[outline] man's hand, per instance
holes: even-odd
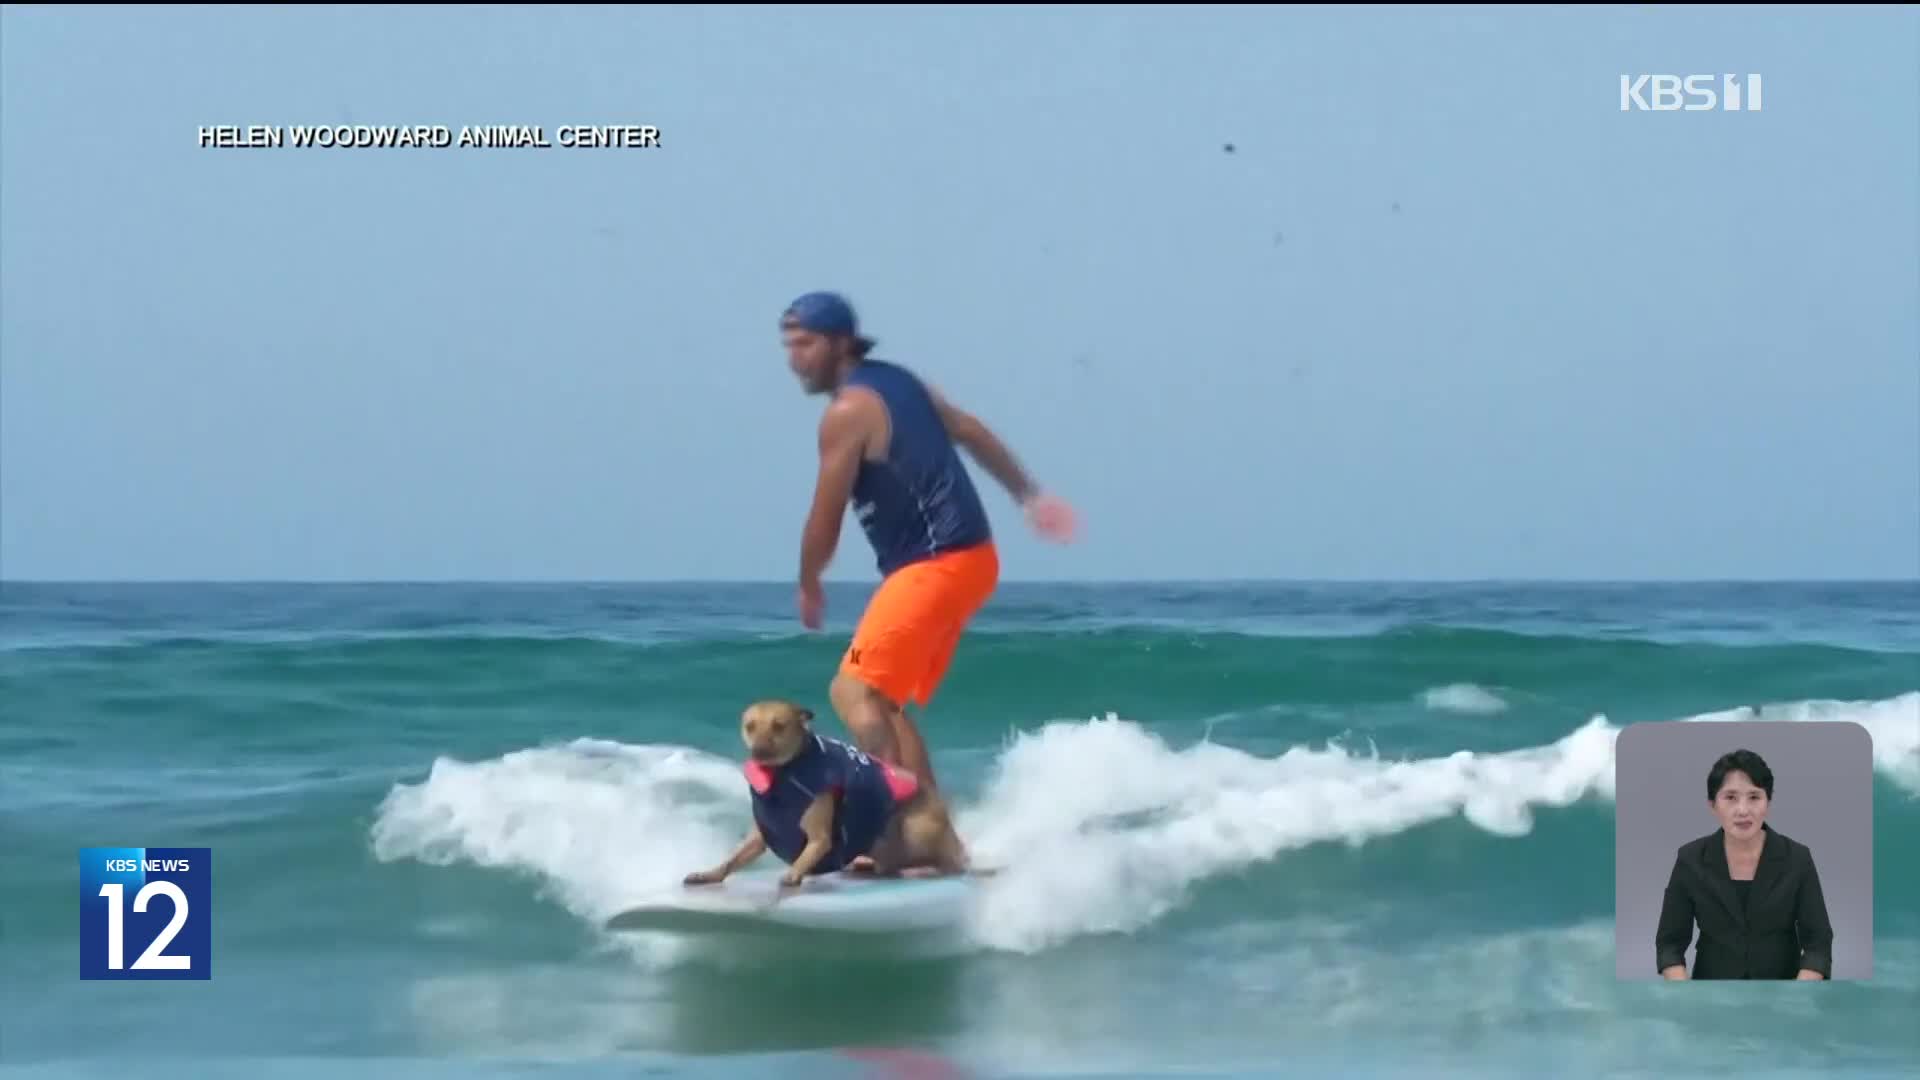
[[[697,871],[687,875],[684,880],[684,885],[693,886],[715,884],[722,882],[728,875],[728,869],[723,867],[713,870]]]
[[[798,607],[801,620],[806,629],[817,630],[822,626],[825,602],[822,582],[817,578],[801,581],[798,591]]]
[[[1076,515],[1071,507],[1059,497],[1047,494],[1034,494],[1022,506],[1030,525],[1043,537],[1061,543],[1068,543],[1074,539],[1077,529]]]
[[[1808,969],[1801,969],[1796,977],[1796,981],[1824,981],[1824,977],[1819,972]]]
[[[1043,537],[1063,543],[1072,541],[1077,529],[1075,515],[1070,506],[1058,497],[1041,493],[1035,481],[1004,442],[979,418],[954,404],[929,384],[928,392],[950,437],[995,478],[1022,508],[1031,526]]]

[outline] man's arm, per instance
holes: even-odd
[[[813,504],[803,530],[800,566],[800,582],[816,582],[833,558],[847,506],[867,441],[870,410],[859,395],[848,395],[833,402],[823,414],[819,434],[819,468]]]
[[[929,385],[928,391],[950,437],[967,452],[1003,486],[1017,503],[1023,505],[1039,493],[1038,485],[1010,450],[986,424],[970,413],[956,406]]]

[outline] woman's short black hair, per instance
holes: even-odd
[[[1764,760],[1755,752],[1744,749],[1738,749],[1719,757],[1711,768],[1707,782],[1709,802],[1715,800],[1729,773],[1737,771],[1745,774],[1772,799],[1774,787],[1774,776]]]

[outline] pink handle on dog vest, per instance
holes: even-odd
[[[919,782],[914,774],[876,760],[882,771],[891,795],[896,802],[904,803],[912,798],[918,792]],[[765,795],[772,787],[776,779],[771,769],[757,761],[748,761],[743,764],[743,771],[754,792]]]
[[[759,794],[765,794],[773,787],[774,779],[772,772],[764,765],[756,761],[749,761],[744,764],[744,772],[753,790]]]
[[[884,762],[879,762],[891,793],[896,802],[903,803],[911,799],[918,790],[919,782],[915,775],[904,770],[899,770]]]

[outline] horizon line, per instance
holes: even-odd
[[[1089,586],[1412,585],[1905,585],[1920,584],[1920,574],[1907,576],[1625,577],[1593,576],[1584,577],[1484,576],[1430,577],[1223,577],[1001,578],[1000,586]],[[0,585],[65,586],[320,586],[592,586],[597,587],[716,586],[793,587],[791,578],[684,578],[516,577],[483,578],[373,577],[304,578],[294,577],[0,577]],[[827,578],[826,586],[878,586],[879,579]]]

